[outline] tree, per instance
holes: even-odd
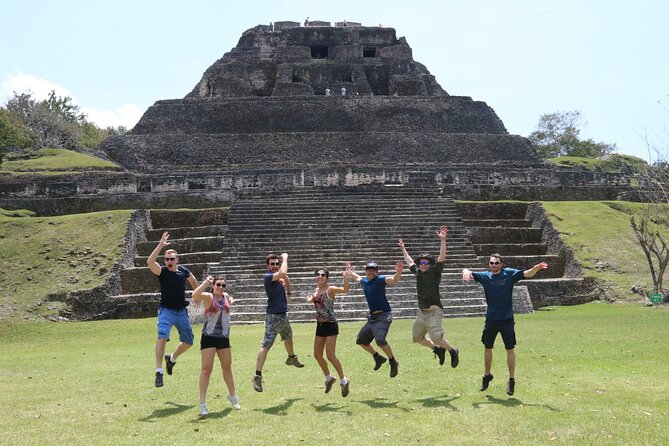
[[[535,146],[538,152],[544,157],[569,156],[575,156],[593,158],[597,158],[617,150],[616,144],[598,143],[591,139],[581,140],[579,136],[581,126],[585,124],[580,111],[573,111],[561,112],[550,113],[541,116],[534,132],[527,137]]]
[[[34,143],[36,139],[32,132],[20,122],[21,121],[5,108],[0,108],[0,163],[1,165],[8,148],[24,148],[31,147]]]

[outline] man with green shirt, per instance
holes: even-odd
[[[442,327],[443,309],[440,298],[439,288],[446,255],[446,239],[448,230],[443,224],[436,235],[440,238],[440,252],[437,261],[429,254],[422,254],[414,259],[408,254],[402,239],[398,241],[400,247],[411,272],[415,274],[417,287],[417,299],[419,308],[412,332],[413,341],[431,349],[439,359],[439,364],[443,365],[445,358],[445,353],[448,349],[451,360],[451,367],[455,368],[459,363],[459,352],[444,336],[444,331]],[[425,336],[429,333],[429,338]]]

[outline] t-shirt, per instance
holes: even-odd
[[[166,266],[162,266],[160,275],[158,276],[159,280],[161,293],[160,306],[163,307],[178,310],[185,308],[190,304],[185,297],[185,288],[187,280],[191,273],[186,267],[179,265],[176,271],[172,272]]]
[[[287,312],[287,307],[285,287],[282,280],[278,280],[274,281],[272,280],[274,273],[267,271],[264,276],[264,284],[268,300],[267,308],[266,310],[267,314],[278,314]]]
[[[421,309],[426,309],[433,305],[443,308],[440,298],[440,293],[439,288],[442,274],[444,267],[444,262],[436,262],[434,266],[423,273],[418,266],[414,264],[410,267],[410,271],[415,274],[416,278],[418,307]]]
[[[472,273],[474,279],[483,286],[485,293],[487,305],[486,319],[493,320],[498,320],[513,319],[512,293],[514,284],[524,278],[524,271],[511,268],[503,268],[499,273],[494,275],[489,271]]]
[[[366,277],[362,277],[360,280],[369,308],[370,313],[377,311],[391,312],[391,308],[388,302],[385,291],[386,287],[386,276],[378,276],[371,280]]]

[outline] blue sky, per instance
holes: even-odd
[[[557,111],[581,110],[586,122],[581,136],[618,145],[620,151],[649,159],[645,134],[653,144],[663,144],[669,151],[669,56],[669,3],[665,0],[641,0],[637,2],[618,0],[470,1],[440,0],[416,1],[378,0],[325,2],[265,0],[230,2],[210,0],[174,1],[0,0],[0,102],[4,103],[14,90],[21,92],[29,88],[37,96],[44,96],[53,87],[60,95],[70,95],[97,125],[133,125],[155,100],[184,97],[191,90],[211,64],[235,46],[243,31],[256,25],[285,20],[357,21],[370,26],[381,24],[395,28],[398,36],[405,36],[413,51],[414,59],[424,64],[448,94],[466,96],[487,102],[502,119],[510,133],[527,136],[535,127],[540,115]]]

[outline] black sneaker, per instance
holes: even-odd
[[[162,387],[163,385],[163,374],[159,372],[156,372],[155,375],[155,387]]]
[[[508,381],[506,391],[507,395],[511,396],[514,394],[515,388],[515,380],[514,378],[510,378]]]
[[[375,362],[374,371],[378,370],[387,360],[388,359],[384,357],[379,354],[375,355],[374,354],[373,358]]]
[[[456,368],[458,366],[459,362],[459,351],[457,348],[453,347],[453,349],[449,352],[451,359],[451,366],[452,368]]]
[[[166,366],[166,370],[168,375],[172,375],[173,371],[173,367],[174,367],[176,363],[171,361],[171,355],[167,354],[168,355],[165,355]]]
[[[336,379],[337,378],[333,377],[329,380],[326,380],[325,383],[325,393],[329,393],[331,390]]]
[[[345,384],[340,384],[342,397],[347,397],[349,393],[349,386],[350,382],[348,379]]]
[[[442,347],[438,346],[433,347],[433,353],[434,353],[436,357],[438,357],[440,366],[441,365],[443,365],[445,361],[445,355],[446,349]]]
[[[494,378],[492,374],[487,374],[489,375],[484,375],[482,378],[482,383],[480,389],[480,391],[484,391],[488,388],[489,384]]]
[[[398,365],[399,365],[398,361],[393,358],[394,359],[390,360],[390,377],[393,378],[397,376],[398,372]]]

